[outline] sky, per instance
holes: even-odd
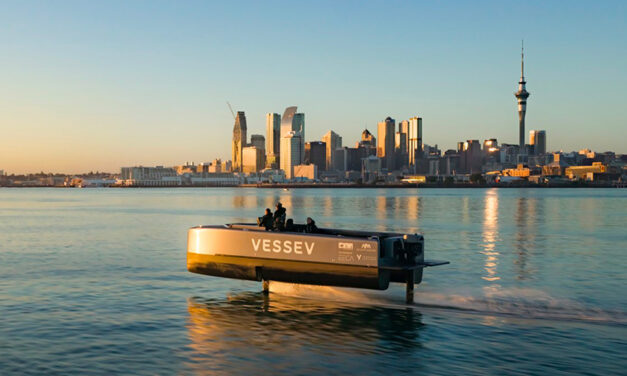
[[[296,105],[306,116],[306,141],[318,140],[331,128],[342,136],[345,145],[353,146],[364,128],[375,130],[377,123],[389,116],[399,121],[418,115],[423,118],[423,141],[447,150],[462,140],[496,138],[502,143],[518,143],[518,119],[515,93],[520,75],[520,43],[524,39],[528,98],[526,130],[547,130],[547,149],[568,151],[583,149],[627,153],[627,68],[627,1],[472,1],[309,1],[287,2],[265,1],[0,1],[0,169],[6,173],[47,172],[75,173],[93,171],[119,172],[120,166],[146,166],[209,162],[215,158],[230,159],[233,119],[226,102],[247,115],[248,134],[265,134],[265,113],[282,113],[286,107]]]

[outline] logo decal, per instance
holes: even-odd
[[[353,243],[341,242],[338,243],[338,247],[339,249],[352,250],[353,248]]]
[[[304,254],[303,250],[307,255],[311,255],[315,246],[315,242],[283,240],[258,239],[252,238],[251,241],[255,252],[261,251],[266,252],[292,254],[290,253],[299,254]]]

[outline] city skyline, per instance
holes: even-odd
[[[567,10],[548,4],[517,6],[493,4],[470,9],[476,20],[466,20],[468,5],[460,4],[457,11],[446,11],[433,5],[397,4],[393,6],[325,3],[313,8],[299,4],[295,9],[306,27],[290,33],[269,26],[257,35],[250,32],[260,26],[264,14],[281,11],[279,5],[261,9],[252,3],[243,10],[231,5],[187,4],[168,19],[166,4],[157,4],[142,18],[139,7],[115,2],[108,6],[78,3],[55,5],[10,4],[0,18],[10,31],[0,37],[5,62],[0,62],[5,78],[0,125],[5,146],[0,149],[0,168],[8,173],[45,171],[73,173],[94,170],[115,171],[126,165],[173,165],[188,161],[202,162],[229,156],[233,120],[225,101],[231,101],[235,111],[245,111],[249,134],[265,134],[266,113],[281,113],[286,106],[295,102],[307,117],[307,136],[303,142],[318,140],[331,129],[341,135],[348,146],[356,142],[365,127],[376,134],[377,123],[388,117],[401,120],[419,116],[424,119],[423,142],[447,150],[460,140],[497,138],[500,143],[518,143],[518,118],[514,93],[520,61],[520,40],[525,38],[525,74],[534,102],[526,117],[526,130],[547,130],[547,150],[591,150],[625,152],[627,113],[620,100],[627,77],[621,68],[627,61],[624,51],[614,49],[627,40],[623,22],[626,7],[618,2],[592,8],[574,2]],[[369,24],[380,17],[396,19],[403,14],[423,13],[420,32],[395,25],[389,30],[368,30]],[[242,30],[220,33],[219,28],[241,10],[244,23]],[[531,27],[522,34],[508,23],[520,11]],[[259,48],[272,46],[277,58],[264,65],[256,62],[267,53]],[[285,55],[281,44],[299,42]],[[243,37],[252,37],[254,43],[243,43]],[[341,15],[354,15],[347,23]],[[125,16],[114,22],[120,10]],[[188,19],[187,27],[176,29]],[[87,26],[97,16],[100,21]]]

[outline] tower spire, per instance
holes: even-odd
[[[520,154],[525,154],[525,124],[526,104],[529,93],[526,89],[526,84],[524,76],[524,39],[521,42],[521,77],[519,83],[518,91],[514,93],[517,99],[518,103],[519,125],[519,146]]]
[[[524,40],[521,40],[521,81],[524,81]]]

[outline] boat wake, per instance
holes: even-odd
[[[522,319],[570,321],[578,321],[592,323],[620,325],[627,325],[627,313],[615,310],[606,310],[594,307],[590,307],[572,300],[556,298],[543,291],[532,289],[492,287],[486,287],[481,290],[462,294],[454,293],[431,292],[423,290],[415,293],[415,303],[409,306],[403,303],[404,290],[392,287],[387,291],[360,290],[356,289],[271,282],[270,288],[271,292],[282,295],[308,299],[331,301],[344,304],[373,305],[381,305],[392,308],[403,308],[412,307],[419,310],[452,310],[472,314],[477,314],[487,316],[501,316]]]

